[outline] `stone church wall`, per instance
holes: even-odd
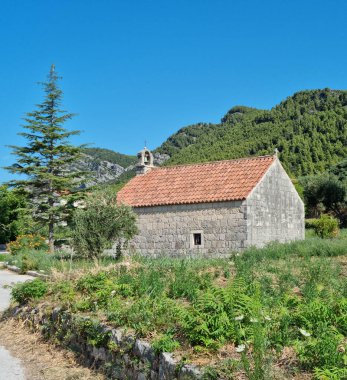
[[[278,160],[271,166],[261,182],[257,185],[249,196],[246,201],[246,212],[248,236],[248,246],[252,245],[260,247],[271,241],[287,242],[288,241],[304,239],[305,232],[304,223],[304,205],[290,179]]]
[[[153,207],[137,207],[133,209],[138,217],[137,221],[139,233],[130,243],[130,252],[135,252],[145,256],[156,257],[164,256],[175,257],[227,257],[234,251],[241,251],[245,248],[252,246],[262,247],[267,243],[273,241],[283,242],[304,239],[304,205],[291,181],[278,160],[276,160],[269,169],[263,178],[244,201],[220,202],[197,204],[157,206]],[[201,240],[200,245],[195,244],[194,234],[200,234]]]
[[[130,242],[130,249],[146,256],[157,257],[163,255],[173,257],[221,257],[230,255],[231,251],[238,251],[243,249],[247,240],[246,221],[244,217],[245,207],[242,202],[223,202],[183,205],[176,205],[134,208],[138,218],[139,234]],[[194,245],[194,234],[201,234],[201,245]]]

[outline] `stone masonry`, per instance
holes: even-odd
[[[247,225],[247,245],[261,247],[271,241],[285,242],[304,239],[305,235],[304,216],[304,205],[289,177],[278,160],[276,160],[269,169],[263,178],[245,201]]]
[[[130,251],[146,256],[155,257],[165,256],[176,257],[225,257],[251,246],[262,247],[272,241],[285,242],[304,239],[304,205],[295,188],[276,155],[254,158],[158,169],[146,167],[148,174],[141,174],[122,190],[119,200],[131,205],[138,218],[137,222],[139,233],[130,243]],[[142,161],[139,166],[145,166]]]
[[[155,257],[163,255],[174,257],[197,256],[197,257],[220,256],[228,255],[232,251],[237,251],[244,248],[247,237],[247,222],[244,217],[245,205],[240,201],[223,202],[183,205],[177,205],[135,208],[138,219],[139,234],[132,240],[131,247],[143,255]],[[202,241],[200,246],[194,246],[192,240],[194,233],[201,233]]]
[[[43,304],[41,307],[33,308],[29,306],[9,310],[7,314],[25,322],[27,326],[40,333],[47,339],[53,339],[55,344],[60,344],[73,350],[83,363],[95,369],[99,369],[105,374],[107,379],[133,380],[202,380],[204,369],[187,363],[178,356],[170,353],[157,353],[148,342],[139,339],[129,331],[120,328],[115,329],[87,316],[78,316],[58,307],[53,310],[47,309]]]

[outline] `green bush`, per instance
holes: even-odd
[[[110,331],[103,331],[99,321],[92,319],[88,317],[82,317],[75,320],[72,325],[74,331],[81,335],[86,337],[87,343],[95,347],[106,347],[109,341]]]
[[[35,234],[29,234],[25,235],[21,235],[17,237],[15,241],[10,242],[7,246],[7,250],[12,254],[16,254],[27,250],[48,250],[48,245],[45,240],[45,238],[39,235]]]
[[[314,373],[314,380],[346,380],[347,378],[347,368],[341,368],[333,367],[331,368],[326,368],[322,369],[318,368],[315,368]]]
[[[182,260],[179,264],[173,268],[173,273],[174,275],[173,280],[170,284],[169,289],[169,295],[174,298],[186,298],[189,300],[195,299],[199,290],[207,289],[211,284],[212,282],[209,274],[199,274],[194,270],[189,262]]]
[[[172,352],[179,348],[180,346],[179,342],[175,340],[171,334],[163,334],[157,338],[152,342],[152,346],[156,353],[164,352]]]
[[[121,246],[134,236],[137,232],[135,221],[136,217],[131,208],[124,205],[117,205],[116,197],[113,191],[108,189],[104,189],[90,195],[85,202],[85,209],[77,209],[73,216],[72,246],[78,255],[89,258],[99,258],[105,250],[111,248],[116,242],[121,252]]]
[[[0,262],[7,262],[8,260],[8,255],[6,254],[0,254]]]
[[[47,292],[48,288],[47,284],[43,281],[39,279],[35,279],[35,280],[17,284],[12,289],[11,295],[13,300],[20,304],[24,304],[29,302],[30,300],[34,300],[42,298]]]
[[[316,218],[307,218],[309,219],[305,219],[305,228],[308,229],[314,229],[316,225],[318,220],[320,219]]]
[[[29,221],[26,218],[28,212],[25,211],[25,206],[26,204],[24,196],[20,194],[14,190],[10,190],[7,186],[0,186],[0,211],[1,209],[0,218],[0,244],[7,243],[15,239],[17,235],[23,232],[24,223]]]
[[[234,326],[227,312],[227,305],[224,298],[224,292],[217,289],[208,289],[205,291],[200,291],[196,300],[192,306],[185,312],[182,326],[184,331],[189,340],[193,345],[197,345],[207,347],[214,349],[218,348],[228,338],[235,336],[235,331]]]
[[[321,217],[315,221],[313,225],[313,228],[316,234],[317,235],[322,238],[332,238],[337,236],[339,232],[339,224],[338,220],[328,215],[324,214]]]
[[[343,368],[346,359],[344,352],[346,349],[346,344],[343,344],[344,337],[333,327],[327,327],[323,325],[318,329],[315,332],[316,337],[312,336],[307,337],[297,343],[296,349],[301,366],[307,370],[312,370],[315,368],[327,368],[332,367]]]

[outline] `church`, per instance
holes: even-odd
[[[277,157],[277,152],[273,155],[204,163],[162,167],[155,167],[153,163],[153,154],[146,147],[138,154],[137,175],[118,192],[117,203],[131,206],[137,215],[138,234],[130,243],[131,251],[150,257],[168,256],[173,257],[225,257],[251,246],[261,247],[272,241],[287,242],[304,238],[304,205],[293,184]]]

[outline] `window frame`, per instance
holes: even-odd
[[[193,249],[199,249],[204,248],[204,235],[202,230],[195,230],[190,232],[190,248]],[[195,244],[195,235],[199,235],[198,234],[200,235],[200,240],[201,244]]]

